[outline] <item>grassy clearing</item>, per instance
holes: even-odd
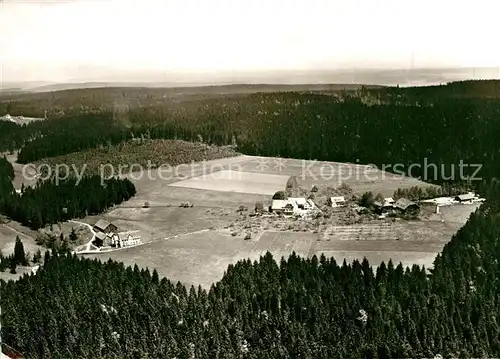
[[[252,247],[252,243],[213,231],[211,232],[200,233],[166,240],[162,240],[117,252],[101,255],[90,255],[89,257],[104,260],[110,259],[121,261],[128,265],[138,264],[139,266],[157,270],[159,275],[167,277],[175,281],[180,281],[187,284],[201,285],[208,288],[211,283],[221,278],[228,265],[242,258],[246,258]]]
[[[281,175],[256,173],[237,171],[230,171],[224,170],[208,175],[204,175],[173,183],[171,186],[178,187],[182,187],[216,191],[268,195],[272,196],[275,192],[283,189],[289,177]]]
[[[461,225],[472,209],[462,205],[448,214],[434,215],[422,221],[393,221],[366,220],[353,226],[341,227],[348,216],[349,208],[339,208],[332,211],[331,217],[309,222],[278,218],[250,217],[235,212],[241,204],[252,211],[256,202],[262,201],[266,208],[270,203],[272,196],[265,194],[227,192],[241,183],[242,178],[256,190],[268,186],[265,179],[284,178],[283,188],[289,175],[297,176],[300,188],[311,190],[312,184],[318,183],[317,197],[328,197],[329,189],[338,187],[337,179],[312,181],[301,178],[303,167],[312,163],[299,160],[289,160],[287,167],[280,169],[268,161],[268,169],[262,167],[262,157],[239,156],[206,162],[206,168],[200,166],[193,169],[178,167],[177,176],[166,180],[143,178],[133,179],[138,194],[132,199],[110,210],[102,217],[118,225],[120,231],[137,230],[147,244],[113,253],[93,255],[104,260],[110,258],[122,261],[126,264],[157,269],[160,275],[189,284],[208,286],[214,281],[220,279],[227,265],[243,258],[256,259],[268,250],[278,258],[289,255],[294,251],[304,256],[324,253],[339,260],[356,258],[362,260],[365,256],[375,265],[392,258],[395,263],[401,261],[404,265],[420,264],[431,265],[436,255]],[[385,173],[386,182],[364,183],[355,176],[342,182],[353,187],[358,194],[368,190],[390,194],[397,188],[425,184],[413,179],[396,179]],[[213,181],[213,190],[175,186],[180,181],[210,173],[212,169],[218,172]],[[367,167],[354,164],[331,164],[340,168],[352,168],[353,173],[364,173]],[[245,173],[224,182],[225,170],[239,170]],[[193,204],[193,208],[180,208],[179,204],[185,200]],[[84,222],[94,224],[99,217],[87,217]],[[183,235],[209,228],[208,232]],[[243,240],[248,231],[252,234],[250,240]],[[149,208],[142,208],[145,202],[149,202]],[[204,182],[192,179],[193,183]],[[236,231],[237,236],[230,235]]]

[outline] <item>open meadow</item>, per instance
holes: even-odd
[[[333,224],[324,226],[319,225],[315,230],[302,228],[300,223],[288,229],[282,226],[256,227],[255,222],[265,222],[264,217],[253,217],[254,223],[245,225],[236,233],[230,232],[234,225],[246,215],[237,211],[240,206],[246,206],[251,213],[256,202],[262,202],[265,208],[270,205],[272,194],[283,189],[289,176],[296,176],[301,187],[308,188],[314,185],[337,187],[342,183],[348,184],[358,196],[367,190],[389,196],[398,188],[407,188],[417,185],[424,187],[428,185],[413,178],[402,178],[364,165],[320,162],[248,156],[239,156],[190,165],[181,165],[161,174],[154,172],[147,176],[133,173],[128,176],[136,185],[137,195],[132,199],[110,210],[101,217],[116,224],[121,231],[138,230],[145,244],[140,246],[109,253],[85,255],[87,257],[122,261],[127,265],[137,265],[157,270],[160,275],[190,285],[207,286],[221,278],[228,265],[246,257],[255,261],[269,250],[277,260],[294,252],[304,257],[323,254],[340,262],[366,258],[375,266],[390,259],[396,264],[400,262],[408,266],[415,264],[432,267],[435,256],[465,222],[478,205],[463,205],[442,209],[440,213],[418,221],[403,221],[377,220],[345,226]],[[100,217],[88,217],[84,221],[93,225]],[[193,207],[183,208],[178,205],[188,201]],[[251,233],[251,238],[244,240],[245,233]]]
[[[366,258],[375,266],[392,258],[394,263],[415,264],[431,267],[436,255],[479,205],[463,205],[442,207],[439,214],[429,214],[420,221],[403,221],[377,220],[351,225],[341,224],[347,211],[334,211],[327,225],[312,221],[291,221],[284,219],[257,217],[247,218],[259,201],[267,208],[275,191],[284,190],[290,176],[295,176],[301,188],[309,190],[315,185],[322,189],[335,188],[346,183],[357,196],[368,190],[389,197],[397,188],[409,188],[416,185],[424,187],[428,185],[415,179],[397,176],[366,165],[250,156],[241,155],[232,157],[125,174],[136,185],[137,195],[130,200],[112,208],[101,216],[90,216],[83,219],[85,223],[93,224],[103,218],[117,225],[120,231],[138,231],[144,244],[137,247],[104,254],[86,255],[104,260],[109,258],[158,270],[160,275],[189,284],[208,286],[221,278],[228,264],[247,258],[257,260],[269,250],[277,260],[294,252],[304,257],[323,254],[340,262]],[[35,243],[36,233],[13,222],[0,225],[0,248],[4,254],[12,253],[16,235],[23,240],[26,250],[32,254],[40,247]],[[15,164],[16,189],[24,182],[21,165]],[[67,222],[62,230],[69,232],[74,225]],[[86,242],[90,237],[84,235],[79,242]],[[244,213],[237,211],[242,206],[248,210]],[[245,234],[252,234],[250,239],[244,240]],[[180,203],[189,203],[185,209]]]

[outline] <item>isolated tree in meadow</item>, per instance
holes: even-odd
[[[298,187],[298,181],[296,176],[290,176],[288,180],[287,181],[286,185],[286,189],[293,189]]]
[[[286,196],[284,191],[278,191],[273,195],[272,199],[275,200],[285,200]]]
[[[405,197],[405,193],[406,194],[404,189],[398,188],[393,194],[393,199],[396,200],[400,199],[401,198]]]
[[[363,207],[370,208],[372,208],[374,204],[375,200],[375,198],[372,192],[370,191],[363,193],[363,194],[360,199],[358,204]]]
[[[382,203],[384,202],[384,198],[382,194],[380,193],[378,193],[374,198],[375,203],[376,202],[380,202]]]
[[[15,264],[27,265],[28,264],[25,253],[23,244],[18,235],[16,239],[14,250],[14,258],[13,262],[15,262]]]
[[[70,238],[71,242],[73,242],[77,241],[78,237],[74,228],[73,227],[69,236],[69,240]]]
[[[68,251],[69,249],[68,237],[65,237],[62,232],[60,236],[61,244],[60,249],[63,251]]]

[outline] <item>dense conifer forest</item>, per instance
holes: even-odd
[[[366,90],[353,93],[263,93],[202,99],[181,104],[159,103],[130,107],[124,112],[103,112],[99,115],[86,114],[62,117],[34,123],[21,127],[3,123],[0,150],[22,148],[19,154],[19,162],[26,163],[101,146],[112,145],[143,135],[156,139],[180,139],[197,142],[201,137],[204,142],[223,145],[237,144],[240,151],[246,154],[351,162],[372,163],[381,166],[398,166],[398,171],[409,171],[408,165],[419,163],[421,168],[412,167],[411,174],[415,176],[428,175],[424,179],[437,182],[451,181],[452,174],[451,165],[464,164],[464,179],[475,174],[478,164],[483,164],[480,174],[487,179],[500,171],[500,152],[498,148],[500,105],[497,82],[475,82],[425,88]],[[454,96],[455,93],[467,94],[467,86],[482,89],[483,96]],[[425,173],[423,169],[427,163],[439,164],[436,174],[433,168]],[[449,90],[449,96],[443,95]]]
[[[11,182],[14,176],[14,171],[11,163],[4,158],[0,158],[0,212],[8,217],[34,229],[38,229],[46,225],[68,220],[101,213],[108,208],[131,198],[136,192],[134,185],[127,179],[112,178],[101,182],[101,177],[97,175],[83,177],[80,181],[76,179],[53,179],[45,181],[39,181],[36,186],[23,188],[20,193],[16,193]]]
[[[427,275],[424,268],[404,269],[401,265],[383,264],[374,273],[367,262],[339,263],[325,257],[304,259],[293,256],[278,263],[268,254],[258,262],[242,261],[229,267],[223,279],[207,291],[193,287],[189,289],[164,279],[159,280],[157,273],[124,266],[115,262],[102,263],[55,252],[46,255],[44,267],[34,276],[26,276],[18,282],[2,283],[3,339],[31,358],[352,358],[408,358],[442,356],[466,358],[494,356],[500,354],[500,254],[499,235],[500,184],[494,182],[487,190],[490,200],[477,211],[439,255],[431,275]]]
[[[49,120],[44,124],[31,124],[22,128],[7,126],[1,137],[3,146],[19,139],[24,146],[19,157],[26,161],[33,161],[51,155],[74,152],[146,133],[153,138],[178,138],[192,140],[201,135],[206,142],[229,144],[234,136],[241,151],[248,154],[271,155],[380,164],[409,163],[428,161],[449,166],[460,162],[484,164],[476,188],[487,200],[443,249],[429,275],[423,266],[407,269],[389,262],[381,265],[373,272],[368,262],[338,263],[326,257],[304,259],[293,255],[287,259],[272,258],[268,253],[257,262],[243,261],[229,266],[224,277],[207,291],[158,278],[158,273],[113,262],[101,263],[55,251],[46,254],[43,267],[34,275],[24,277],[17,282],[1,282],[2,340],[31,358],[375,358],[446,357],[475,358],[498,357],[500,353],[500,200],[499,166],[500,102],[493,96],[499,85],[486,82],[488,95],[475,96],[466,83],[447,88],[370,90],[363,96],[339,98],[330,94],[295,93],[255,94],[222,99],[207,99],[166,112],[162,106],[134,109],[127,113],[126,120],[102,114],[103,129],[101,138],[91,128],[89,115],[82,116],[71,126],[65,124],[70,118]],[[36,217],[34,209],[41,208],[51,221],[68,212],[77,216],[94,205],[94,197],[75,200],[76,208],[69,207],[80,192],[69,184],[52,209],[43,207],[44,200],[56,193],[49,182],[32,191],[41,195],[25,194],[12,203],[24,203],[24,215],[28,221]],[[0,204],[6,205],[13,194],[9,186],[13,172],[7,161],[0,160]],[[112,182],[113,191],[101,197],[93,178],[87,178],[89,188],[97,190],[95,201],[100,204],[114,192],[117,201],[134,191],[126,182]],[[61,138],[61,127],[69,138],[73,132],[83,134],[77,146],[54,141]],[[460,182],[457,178],[446,180],[440,176],[438,182]]]

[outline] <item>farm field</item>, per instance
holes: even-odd
[[[18,235],[23,242],[25,250],[25,252],[29,252],[32,256],[38,249],[42,248],[35,243],[36,232],[28,229],[22,226],[16,222],[10,221],[7,223],[0,224],[0,252],[6,256],[11,255],[14,251],[14,247],[16,238]]]
[[[164,276],[174,281],[180,281],[188,285],[201,285],[206,288],[222,277],[229,264],[248,258],[252,260],[257,260],[269,250],[278,261],[282,256],[288,257],[293,251],[302,256],[306,256],[315,237],[312,233],[290,233],[266,232],[256,240],[245,240],[215,231],[205,231],[154,242],[148,244],[111,253],[84,255],[88,258],[97,258],[104,261],[110,259],[124,262],[125,265],[132,265],[136,264],[141,267],[147,267],[151,270],[156,269],[160,276]]]
[[[229,235],[224,235],[214,231],[204,232],[163,240],[159,240],[148,244],[111,253],[86,255],[84,257],[95,258],[106,261],[109,257],[113,260],[121,261],[126,265],[132,265],[136,264],[141,267],[147,267],[151,270],[157,269],[159,275],[189,285],[201,285],[207,289],[214,280],[221,278],[228,265],[248,256],[255,243],[234,238]]]
[[[427,243],[433,241],[442,243],[446,243],[453,234],[457,231],[460,226],[454,223],[450,223],[434,221],[400,221],[393,223],[384,221],[384,222],[364,224],[357,224],[346,226],[330,226],[325,230],[321,239],[323,241],[342,242],[363,240],[368,241],[385,242],[390,241],[413,242],[423,242]]]
[[[112,253],[85,255],[86,257],[95,258],[105,261],[109,259],[121,261],[128,265],[136,264],[142,267],[147,267],[151,270],[156,269],[161,276],[190,285],[201,285],[206,288],[221,278],[228,265],[242,259],[259,260],[268,250],[278,262],[283,257],[287,257],[294,252],[303,257],[320,256],[334,257],[340,263],[345,259],[350,262],[357,258],[361,262],[365,256],[372,265],[378,266],[382,261],[388,262],[391,258],[395,266],[400,262],[407,267],[416,264],[431,268],[436,256],[453,233],[445,224],[438,222],[430,223],[435,230],[426,230],[430,222],[415,222],[412,226],[417,234],[410,240],[400,240],[388,239],[370,240],[369,235],[359,240],[319,240],[319,235],[309,232],[282,232],[266,231],[259,236],[254,236],[249,240],[210,230],[151,242],[138,247],[126,249]],[[360,234],[377,233],[382,227],[377,224],[366,224]],[[433,231],[436,234],[428,239],[429,231]],[[395,230],[402,230],[403,226],[396,226]],[[444,234],[450,234],[449,238],[444,238]]]
[[[255,157],[241,164],[241,171],[252,172],[261,172],[291,176],[297,176],[302,185],[309,188],[315,185],[321,185],[338,186],[342,183],[346,183],[353,188],[355,192],[360,194],[367,191],[371,191],[375,193],[380,193],[385,196],[391,196],[399,188],[409,188],[414,186],[427,187],[431,185],[413,178],[401,176],[380,170],[368,165],[349,163],[329,162],[310,160],[290,159],[259,157]]]
[[[366,257],[369,262],[372,266],[379,266],[383,261],[387,264],[390,259],[396,267],[400,263],[406,267],[410,267],[415,264],[419,266],[425,266],[426,270],[432,266],[437,253],[433,252],[412,252],[404,251],[406,252],[394,251],[328,251],[323,252],[326,257],[333,257],[339,265],[345,259],[348,264],[357,259],[359,261]]]
[[[36,173],[36,166],[31,164],[27,165],[21,164],[16,162],[17,160],[17,154],[5,154],[6,158],[12,163],[14,169],[15,177],[13,183],[15,189],[17,190],[21,189],[22,185],[27,186],[32,186],[36,184],[37,180],[35,177]]]
[[[318,162],[297,160],[259,157],[242,155],[223,159],[176,166],[165,171],[152,169],[150,174],[131,173],[127,177],[136,184],[137,193],[134,198],[110,210],[102,217],[117,224],[121,230],[140,230],[144,241],[157,240],[179,234],[205,229],[222,227],[234,221],[237,208],[242,205],[252,210],[256,202],[263,202],[265,207],[270,204],[271,196],[277,190],[284,189],[286,182],[290,175],[296,175],[301,185],[309,186],[307,176],[302,177],[302,173],[312,164],[317,166]],[[357,179],[362,177],[362,173],[374,170],[364,165],[333,163],[330,166],[342,168],[352,168],[358,175],[345,180],[348,185],[354,185]],[[402,179],[409,188],[419,182],[413,179]],[[194,208],[178,208],[179,204],[186,201],[192,203]],[[329,184],[333,187],[337,187],[337,180],[328,181],[324,178],[321,182]],[[89,217],[83,221],[94,224],[100,217]],[[371,188],[366,184],[358,194]],[[382,179],[390,175],[384,173],[378,173]],[[319,176],[322,170],[317,168],[315,173]],[[321,163],[327,168],[330,163]],[[143,208],[147,202],[149,208]],[[394,185],[395,189],[400,185]]]
[[[428,185],[415,179],[395,176],[364,165],[321,162],[247,156],[237,156],[229,158],[176,166],[167,171],[156,169],[146,173],[130,173],[126,175],[136,185],[137,193],[134,198],[111,209],[101,216],[85,217],[82,221],[93,225],[101,217],[117,225],[120,231],[138,231],[145,244],[111,253],[86,255],[103,260],[112,259],[122,261],[127,265],[135,264],[157,270],[160,275],[189,284],[207,286],[221,278],[228,264],[247,258],[256,260],[269,250],[277,260],[294,252],[302,256],[322,255],[333,256],[337,261],[368,258],[373,265],[392,259],[394,263],[415,264],[431,267],[435,256],[466,220],[476,206],[458,206],[442,209],[440,215],[432,215],[426,220],[410,222],[371,221],[350,226],[323,226],[317,231],[306,231],[251,228],[252,238],[244,241],[245,229],[234,234],[230,227],[242,215],[236,211],[241,205],[253,211],[255,203],[262,202],[265,208],[270,205],[272,193],[283,189],[290,175],[296,176],[301,188],[311,188],[313,184],[337,188],[342,182],[353,188],[355,194],[371,191],[389,196],[398,188]],[[4,229],[6,241],[15,241],[15,233],[8,234]],[[186,208],[178,207],[181,202],[189,202],[192,207]]]
[[[23,227],[18,222],[8,221],[10,222],[0,224],[0,252],[5,256],[11,256],[14,252],[15,243],[17,235],[22,240],[27,257],[31,259],[33,255],[40,249],[43,254],[44,249],[36,244],[35,240],[36,232],[30,230]],[[30,273],[32,269],[19,266],[16,270],[17,274],[11,274],[7,268],[4,272],[0,272],[0,279],[7,281],[10,280],[16,280],[23,276],[26,273]]]
[[[224,170],[206,175],[202,175],[174,183],[169,186],[193,188],[216,191],[268,195],[272,196],[275,192],[284,188],[289,177],[285,175],[267,174],[228,170]]]
[[[447,223],[454,223],[460,226],[466,223],[471,213],[473,213],[478,207],[479,209],[480,204],[477,203],[473,204],[468,204],[452,206],[446,206],[440,207],[440,211],[442,219]]]

